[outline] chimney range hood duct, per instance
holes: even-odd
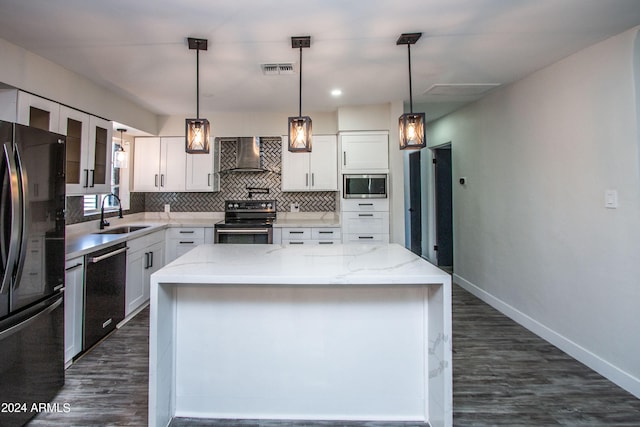
[[[228,169],[222,172],[267,172],[262,166],[262,162],[260,146],[260,137],[239,137],[235,138],[221,138],[221,140],[230,141],[236,140],[236,164],[234,168]]]

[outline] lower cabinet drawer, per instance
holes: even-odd
[[[389,234],[389,212],[371,212],[367,213],[349,212],[343,212],[343,232],[346,234]]]
[[[282,229],[282,237],[283,243],[288,240],[307,240],[311,239],[311,230],[312,229],[308,228],[287,227]]]
[[[313,240],[341,240],[341,228],[330,227],[332,228],[326,227],[328,228],[311,228],[311,235]]]
[[[343,234],[343,243],[373,243],[371,244],[388,243],[389,241],[389,234],[362,233],[352,234]]]

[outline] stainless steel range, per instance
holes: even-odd
[[[272,225],[276,218],[276,200],[229,200],[225,202],[225,220],[215,224],[215,244],[273,244],[273,227]]]

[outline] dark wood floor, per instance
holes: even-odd
[[[640,400],[626,392],[504,316],[459,287],[453,287],[454,426],[640,426]],[[143,426],[147,424],[148,341],[148,308],[66,370],[66,385],[53,402],[70,404],[69,413],[41,413],[28,426]],[[268,421],[249,420],[204,422],[200,420],[178,419],[171,424],[175,427],[198,426],[232,427],[331,426],[365,427],[416,426],[421,423],[359,423]]]

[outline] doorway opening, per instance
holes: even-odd
[[[409,236],[410,240],[409,249],[418,256],[422,256],[422,212],[421,205],[422,201],[420,157],[420,150],[409,154],[409,213],[410,229]]]
[[[451,273],[453,272],[454,263],[453,254],[453,213],[452,190],[453,181],[452,168],[452,156],[451,143],[445,145],[433,148],[434,184],[435,239],[434,250],[436,254],[437,266]]]

